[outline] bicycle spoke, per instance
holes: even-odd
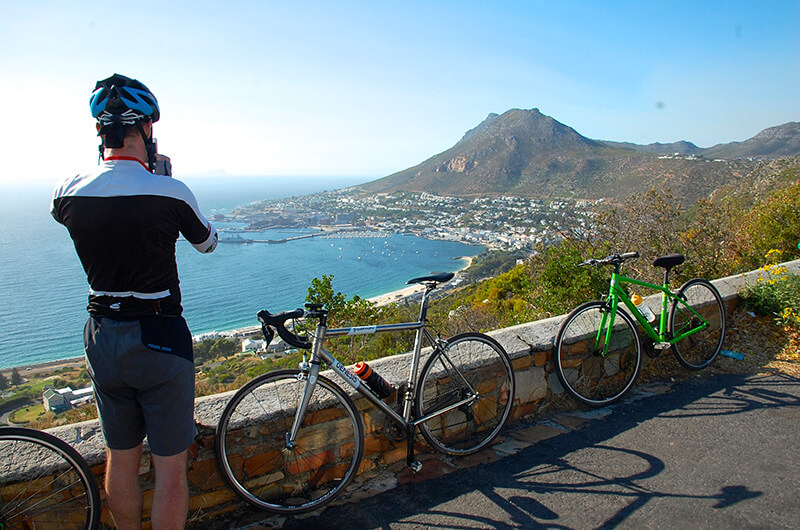
[[[0,528],[96,528],[99,523],[100,502],[98,489],[91,471],[77,452],[62,441],[46,433],[18,428],[2,428],[0,434]]]
[[[615,322],[610,323],[608,306],[601,302],[590,302],[575,309],[563,322],[556,339],[554,354],[556,373],[562,386],[574,397],[583,403],[594,406],[606,405],[619,399],[632,388],[641,366],[641,341],[631,318],[621,310],[617,310]]]
[[[431,445],[438,450],[452,454],[470,454],[489,444],[499,433],[507,419],[513,404],[514,384],[513,370],[507,355],[495,341],[481,334],[468,333],[451,338],[443,350],[435,350],[426,363],[421,373],[417,399],[417,416],[422,417],[439,412],[436,416],[420,424],[421,433]]]
[[[319,507],[333,499],[354,477],[363,452],[363,429],[352,401],[333,383],[323,378],[319,378],[295,443],[289,443],[288,435],[305,388],[305,381],[297,378],[298,370],[285,370],[261,376],[238,391],[223,414],[217,434],[217,453],[221,471],[231,486],[250,503],[261,508],[281,513],[297,513]]]
[[[673,352],[680,363],[689,369],[698,370],[708,366],[717,356],[721,350],[725,335],[726,319],[724,304],[718,292],[709,281],[694,278],[682,286],[670,308],[669,326],[672,338],[679,339],[673,345]]]

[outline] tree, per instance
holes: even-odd
[[[321,304],[329,311],[328,326],[332,328],[351,326],[363,326],[391,322],[401,311],[395,306],[378,307],[372,302],[355,295],[349,301],[344,293],[335,291],[333,287],[333,275],[323,275],[322,279],[314,278],[311,285],[308,289],[307,302]],[[389,346],[381,336],[366,334],[332,339],[329,344],[333,351],[351,361],[366,360],[379,356],[407,351],[411,348],[409,342],[394,334],[398,338]],[[306,333],[312,330],[302,328],[310,324],[304,323],[294,329]]]
[[[312,284],[308,289],[308,294],[305,300],[309,303],[315,303],[324,305],[331,316],[335,315],[342,310],[346,303],[346,297],[343,293],[334,291],[332,283],[333,279],[333,275],[323,275],[322,279],[316,278],[312,279]]]
[[[23,384],[24,381],[17,368],[13,368],[11,374],[11,385],[13,386],[17,386]]]
[[[8,380],[3,373],[0,372],[0,390],[5,390],[9,388],[10,384]]]

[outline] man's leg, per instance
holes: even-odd
[[[154,529],[181,529],[185,527],[188,511],[189,497],[187,475],[187,450],[178,454],[167,457],[151,455],[155,469],[155,489],[151,517],[152,524]]]
[[[141,444],[135,448],[127,450],[120,450],[106,449],[107,457],[105,486],[109,507],[116,526],[119,530],[136,529],[141,529],[142,507],[142,494],[139,484],[138,474],[142,450]]]

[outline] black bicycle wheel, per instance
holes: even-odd
[[[509,357],[500,344],[488,336],[477,333],[463,333],[450,338],[443,349],[435,349],[422,368],[416,399],[416,416],[420,418],[447,409],[460,401],[469,400],[462,404],[419,424],[422,435],[433,447],[442,452],[455,455],[463,455],[475,452],[488,444],[497,436],[507,420],[513,404],[515,385],[514,373]]]
[[[350,397],[332,381],[319,376],[295,444],[287,446],[287,437],[307,383],[299,370],[280,370],[263,375],[251,381],[237,391],[226,407],[218,424],[215,449],[220,470],[231,488],[246,501],[259,508],[279,513],[299,513],[320,507],[334,499],[356,475],[363,453],[363,428],[360,417]]]
[[[0,529],[97,529],[100,521],[101,503],[97,482],[91,470],[81,455],[65,442],[48,433],[25,428],[3,427],[0,431]]]
[[[709,323],[705,328],[688,336],[672,345],[672,350],[679,363],[691,370],[699,370],[708,366],[717,356],[722,349],[726,328],[726,314],[723,300],[715,287],[705,279],[692,279],[685,283],[679,290],[676,296],[704,318]],[[677,337],[701,325],[702,321],[678,300],[673,300],[670,307],[669,318],[669,329],[672,337]]]
[[[622,398],[633,386],[641,368],[641,339],[633,319],[621,308],[617,309],[610,340],[606,341],[609,326],[610,306],[601,300],[583,304],[571,312],[563,322],[556,337],[553,357],[558,379],[565,390],[576,399],[584,404],[596,407],[611,404]]]

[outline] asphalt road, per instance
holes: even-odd
[[[301,518],[267,518],[255,523],[253,513],[244,527],[255,529],[267,527],[360,529],[573,528],[799,528],[800,520],[800,380],[779,374],[767,376],[720,376],[670,384],[646,386],[621,403],[603,409],[556,415],[531,423],[517,423],[509,430],[506,443],[493,449],[511,455],[420,482],[407,483],[355,503],[331,506],[318,513]],[[538,442],[544,431],[556,434]]]

